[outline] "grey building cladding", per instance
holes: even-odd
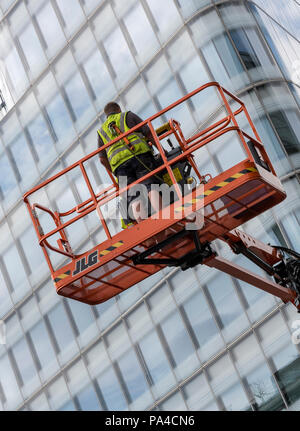
[[[28,0],[20,1],[0,0],[0,90],[7,107],[0,112],[0,316],[6,326],[6,344],[0,344],[0,410],[207,410],[299,410],[299,346],[291,342],[292,324],[298,317],[294,308],[244,283],[200,266],[186,272],[164,270],[112,300],[98,306],[91,307],[57,297],[21,195],[34,185],[94,150],[97,145],[96,130],[103,117],[103,105],[112,99],[145,118],[208,81],[217,80],[245,102],[274,166],[289,196],[282,204],[246,224],[245,229],[264,241],[285,245],[300,251],[299,221],[300,113],[300,6],[296,0],[217,1],[203,0]],[[71,178],[68,189],[50,188],[42,199],[63,211],[81,197],[82,185],[78,178]],[[102,241],[103,234],[96,220],[91,219],[71,234],[78,247],[88,248]],[[232,152],[229,141],[221,153],[202,152],[201,163],[207,172],[218,173]],[[200,120],[196,110],[190,106],[180,113],[188,130],[197,129]],[[90,164],[89,168],[96,184],[110,182],[102,165]],[[240,257],[228,255],[234,261],[253,267]],[[210,110],[209,104],[203,99],[203,109]],[[218,251],[225,253],[221,244],[217,243]]]

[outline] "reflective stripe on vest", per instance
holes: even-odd
[[[136,155],[142,154],[151,151],[150,147],[142,134],[137,132],[135,132],[127,136],[127,138],[132,148],[132,150],[129,149],[127,144],[123,140],[117,142],[110,147],[106,149],[107,156],[113,172],[118,166]],[[109,124],[114,120],[116,124],[122,134],[130,130],[126,123],[126,118],[127,112],[122,112],[122,113],[110,115],[102,126],[98,131],[99,134],[103,141],[104,145],[110,141],[116,138],[111,132],[109,128]]]
[[[111,161],[115,155],[123,151],[124,151],[124,146],[121,147],[116,149],[117,150],[112,151],[108,157],[109,162],[111,162]],[[144,142],[144,140],[138,138],[138,139],[135,140],[133,144],[132,142],[131,145],[135,146],[139,144],[143,144]],[[126,146],[127,148],[127,145]]]

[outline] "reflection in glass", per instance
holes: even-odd
[[[189,336],[177,311],[176,311],[171,314],[161,323],[161,327],[173,360],[174,362],[174,370],[179,379],[186,377],[193,370],[200,365],[195,353],[195,349]]]
[[[125,383],[132,403],[133,403],[133,410],[139,410],[144,409],[151,404],[153,400],[140,365],[135,354],[132,349],[125,354],[118,360],[118,365],[122,374]]]
[[[86,411],[97,411],[101,410],[97,396],[95,391],[92,385],[89,385],[76,395],[76,399],[77,399],[80,406],[81,410]]]
[[[156,332],[152,331],[141,339],[139,343],[139,347],[144,360],[147,366],[147,368],[153,382],[152,390],[155,396],[158,397],[163,393],[167,392],[175,383],[175,380],[173,375],[165,353],[162,348],[160,341]],[[153,350],[153,346],[155,346],[155,350]]]
[[[100,375],[97,379],[100,389],[106,405],[104,410],[117,411],[128,410],[127,405],[119,383],[114,372],[113,368],[109,368],[107,371]]]
[[[60,303],[50,311],[47,316],[49,323],[49,328],[52,332],[55,341],[59,359],[64,363],[68,360],[75,354],[78,349],[75,342],[73,332],[63,307],[62,303]]]
[[[208,296],[212,299],[216,314],[216,318],[218,319],[221,326],[223,335],[227,341],[232,340],[235,336],[243,331],[248,325],[248,321],[230,280],[227,276],[220,274],[209,281],[207,291]]]
[[[25,396],[30,395],[41,383],[38,376],[36,368],[33,361],[32,357],[25,339],[23,338],[18,341],[12,348],[12,354],[18,369],[19,374],[21,379],[21,384],[22,390]]]
[[[39,370],[40,375],[42,380],[46,380],[58,370],[58,365],[54,350],[50,341],[44,322],[40,320],[30,331],[30,338],[34,349],[37,356],[40,369]]]

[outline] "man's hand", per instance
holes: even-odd
[[[151,133],[147,135],[146,138],[149,142],[157,148],[157,145],[155,140]]]

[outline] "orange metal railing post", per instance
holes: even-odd
[[[227,111],[233,123],[237,128],[237,131],[239,135],[245,149],[248,156],[251,161],[254,161],[253,157],[249,148],[246,142],[235,117],[231,108],[228,102],[222,87],[219,84],[217,87],[219,91]],[[235,101],[238,98],[234,98]],[[240,103],[243,105],[242,101]],[[227,90],[226,93],[228,94]]]
[[[172,169],[167,159],[162,146],[159,139],[156,134],[156,133],[150,121],[149,120],[148,126],[151,132],[151,133],[155,140],[158,149],[161,155],[162,159],[164,163],[163,165],[167,170],[170,177],[174,186],[179,199],[182,197],[182,192],[177,182]]]
[[[106,234],[109,239],[111,239],[111,235],[108,228],[106,221],[103,216],[101,211],[99,207],[98,209],[98,202],[95,194],[87,174],[85,169],[82,162],[81,164],[80,162],[80,168],[84,177],[86,183],[90,192],[92,200],[93,200],[95,208],[97,208],[99,212],[101,215],[100,219]]]

